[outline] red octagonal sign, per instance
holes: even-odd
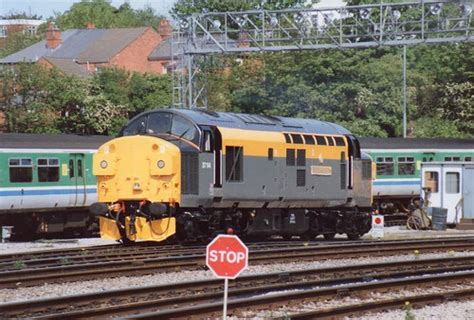
[[[208,244],[206,254],[206,264],[213,272],[217,277],[222,278],[235,279],[248,265],[248,249],[244,243],[235,235],[219,235],[210,243]]]

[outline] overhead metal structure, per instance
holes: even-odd
[[[204,90],[205,71],[202,66],[210,56],[218,54],[238,54],[260,52],[273,52],[305,50],[359,48],[413,45],[425,43],[430,44],[473,41],[472,15],[473,1],[426,1],[395,3],[385,3],[365,5],[321,8],[276,10],[267,10],[263,9],[241,12],[209,12],[180,17],[178,29],[174,32],[172,49],[175,59],[173,77],[174,98],[173,103],[178,107],[207,107],[207,102],[203,94]]]

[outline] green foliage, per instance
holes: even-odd
[[[263,8],[270,10],[277,9],[285,9],[295,7],[301,7],[308,2],[304,0],[292,0],[270,1],[261,2],[261,0],[188,0],[177,0],[171,11],[174,16],[188,15],[194,13],[213,12],[236,11],[254,10],[261,7],[262,2],[263,4]],[[319,1],[312,1],[315,3]]]
[[[135,27],[148,26],[157,27],[162,17],[156,13],[152,7],[148,6],[142,9],[133,9],[129,4],[125,3],[118,8],[114,7],[108,0],[84,0],[73,4],[70,9],[62,13],[56,13],[55,20],[56,24],[62,29],[81,28],[85,28],[88,23],[94,23],[97,28]]]
[[[41,31],[36,35],[32,35],[25,33],[21,32],[17,32],[10,35],[7,39],[5,46],[0,48],[0,58],[3,58],[20,50],[32,45],[42,39]]]
[[[38,65],[26,64],[21,64],[13,71],[5,68],[2,75],[5,80],[4,93],[5,100],[1,107],[7,116],[7,127],[9,132],[43,133],[47,132],[54,133],[105,134],[116,135],[128,118],[139,112],[169,105],[170,101],[170,88],[169,77],[145,74],[133,74],[121,70],[104,68],[102,72],[89,79],[81,79],[74,76],[60,74],[55,70],[47,70]]]

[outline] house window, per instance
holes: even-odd
[[[273,160],[273,148],[268,148],[268,160]]]
[[[424,188],[429,188],[430,192],[432,193],[436,193],[438,192],[439,178],[439,173],[434,171],[426,171],[425,174],[425,179]]]
[[[15,183],[27,183],[32,182],[32,172],[33,170],[32,159],[28,158],[10,158],[9,161],[9,168],[10,182]]]
[[[0,38],[4,38],[8,37],[8,33],[7,26],[0,26]]]
[[[305,166],[306,164],[305,160],[306,160],[305,150],[301,149],[300,149],[298,150],[297,151],[297,157],[296,162],[297,166]]]
[[[298,144],[303,144],[303,140],[301,136],[302,135],[296,134],[291,134],[291,138],[292,136],[293,143]]]
[[[231,182],[243,182],[243,147],[233,146],[226,146],[226,153],[225,157],[226,163],[226,181]]]
[[[55,158],[40,158],[37,160],[38,172],[38,181],[41,182],[55,182],[59,181],[59,159]]]
[[[394,170],[393,157],[377,157],[376,159],[377,165],[376,163],[377,172],[377,176],[389,176],[394,174]]]
[[[415,161],[414,157],[399,157],[398,160],[398,174],[401,175],[414,175],[416,166],[415,165]]]
[[[447,172],[446,175],[446,193],[451,194],[456,194],[460,192],[460,174],[457,172]]]
[[[286,152],[286,162],[287,166],[295,166],[295,149],[287,149]]]

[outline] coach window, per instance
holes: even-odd
[[[377,176],[387,176],[392,175],[394,174],[394,170],[393,157],[377,157],[376,160]]]
[[[74,171],[74,160],[70,159],[72,160],[69,160],[69,177],[72,178],[75,176]]]
[[[470,157],[466,157],[465,156],[464,161],[468,162],[472,162],[473,160],[472,159],[474,158]]]
[[[414,157],[399,157],[398,160],[398,174],[401,175],[414,175],[415,173],[415,161]]]
[[[444,157],[444,161],[451,162],[456,162],[461,161],[461,158],[457,156],[451,156],[447,157]]]
[[[292,143],[291,139],[289,134],[285,133],[284,132],[285,142],[288,143]]]
[[[286,162],[287,166],[295,166],[295,149],[287,149],[286,152]]]
[[[432,193],[436,193],[438,192],[439,178],[439,173],[434,171],[426,171],[425,174],[425,182],[423,187],[425,188],[429,188],[430,192]]]
[[[243,182],[243,147],[235,146],[226,146],[225,164],[226,168],[226,181],[231,182]]]
[[[59,181],[59,160],[56,158],[40,158],[37,160],[38,172],[38,181],[41,182],[55,182]]]
[[[198,145],[199,141],[199,135],[197,130],[195,126],[191,122],[180,116],[175,115],[172,120],[171,133],[176,136],[180,137],[192,142],[197,145]]]
[[[327,145],[325,138],[322,136],[315,136],[316,138],[317,144],[320,145]]]
[[[291,134],[292,139],[294,144],[303,144],[303,140],[301,136],[302,135],[296,134]]]
[[[457,172],[447,172],[446,175],[446,193],[451,194],[456,194],[460,192],[460,174]]]
[[[311,135],[303,135],[305,142],[305,144],[314,145],[315,143],[314,137]]]
[[[28,158],[10,158],[9,161],[9,168],[10,182],[15,183],[27,183],[32,182],[32,174],[33,170],[32,159]]]

